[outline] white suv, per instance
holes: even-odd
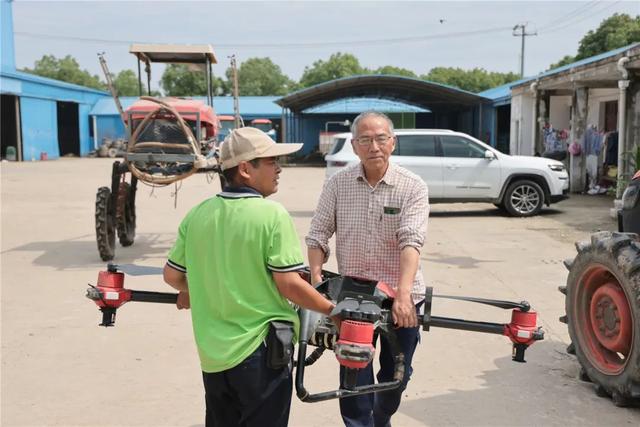
[[[524,217],[536,215],[545,204],[555,203],[567,198],[569,186],[568,174],[562,162],[540,157],[507,155],[484,143],[466,134],[447,130],[412,129],[395,131],[397,142],[391,161],[408,169],[420,176],[428,185],[430,203],[476,202],[490,202],[514,216]],[[352,133],[335,134],[331,152],[325,156],[328,177],[348,165],[360,162],[351,145]]]

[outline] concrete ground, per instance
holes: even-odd
[[[84,297],[87,283],[94,283],[104,264],[98,257],[94,232],[94,205],[96,189],[110,182],[110,159],[62,159],[54,162],[1,163],[1,324],[1,426],[202,426],[204,420],[201,378],[188,313],[166,305],[133,303],[120,308],[115,328],[98,328],[100,315],[95,305]],[[607,213],[613,202],[604,196],[575,196],[530,219],[504,217],[491,204],[434,205],[429,224],[428,241],[421,258],[424,274],[437,293],[529,301],[540,314],[540,321],[546,332],[545,340],[528,349],[526,365],[511,362],[511,345],[505,337],[449,330],[422,332],[422,343],[416,352],[413,376],[400,409],[393,421],[394,426],[567,426],[640,426],[640,410],[616,408],[609,400],[596,397],[590,384],[577,380],[579,368],[575,359],[564,352],[569,341],[566,326],[557,321],[564,312],[564,298],[556,289],[567,280],[562,260],[575,255],[573,241],[587,238],[591,231],[616,228]],[[220,190],[218,182],[199,174],[174,187],[152,189],[141,185],[137,199],[138,228],[134,246],[117,248],[116,262],[162,267],[181,218],[192,205]],[[291,212],[303,242],[325,174],[323,168],[286,168],[282,174],[279,194],[273,196]],[[293,399],[291,426],[340,426],[337,401],[307,404]],[[462,302],[435,300],[433,315],[501,322],[508,321],[509,312]],[[308,369],[304,384],[312,393],[336,388],[337,361],[329,354]],[[125,286],[133,289],[170,291],[158,276],[126,277]],[[327,268],[336,269],[333,258]]]

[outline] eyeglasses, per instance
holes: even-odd
[[[356,138],[355,141],[361,146],[369,146],[375,141],[379,145],[386,145],[391,138],[392,140],[392,136],[383,134],[381,135],[377,135],[374,137],[365,136]]]

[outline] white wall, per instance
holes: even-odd
[[[590,89],[589,94],[589,100],[587,120],[587,125],[596,125],[600,130],[604,129],[604,115],[605,113],[604,102],[618,99],[618,89]]]
[[[534,155],[534,148],[532,144],[533,121],[533,116],[534,100],[530,93],[522,91],[512,91],[511,116],[510,151],[513,155]]]

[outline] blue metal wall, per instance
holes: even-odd
[[[71,102],[78,105],[78,117],[79,149],[80,155],[87,155],[93,148],[93,142],[90,136],[89,113],[94,104],[101,98],[108,97],[108,93],[28,74],[20,71],[2,71],[0,82],[0,93],[19,96],[20,106],[23,160],[40,159],[40,153],[46,152],[49,159],[54,159],[59,157],[57,102]]]

